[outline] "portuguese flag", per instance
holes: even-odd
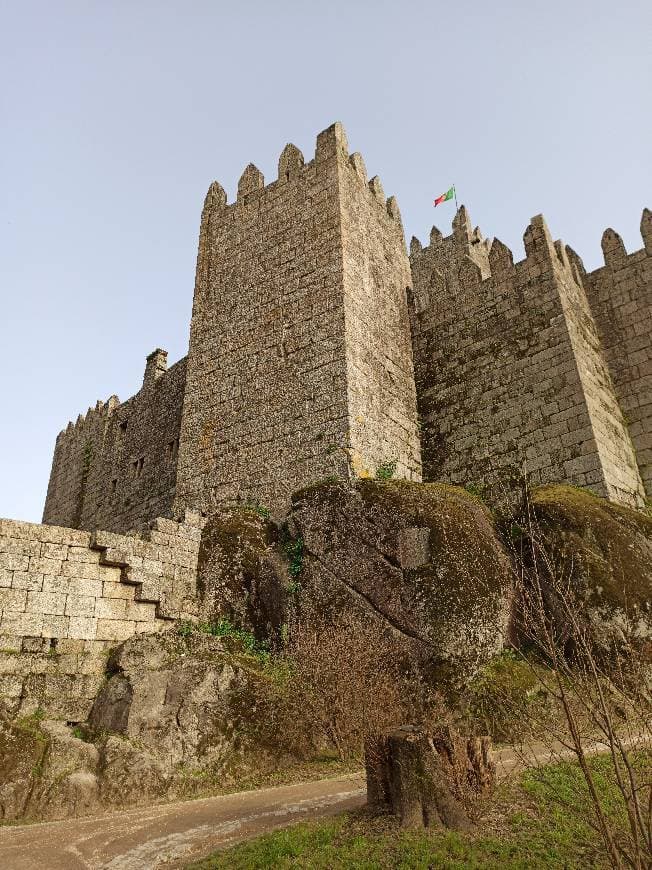
[[[453,185],[449,190],[438,197],[434,201],[434,205],[435,207],[440,204],[454,198],[455,189]]]

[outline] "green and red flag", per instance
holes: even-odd
[[[455,194],[455,188],[453,185],[448,191],[437,197],[434,201],[434,206],[438,205],[449,200],[453,199]]]

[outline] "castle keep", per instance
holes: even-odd
[[[369,180],[360,154],[350,155],[342,125],[336,124],[318,135],[314,158],[306,163],[298,148],[288,144],[279,158],[278,177],[266,186],[261,171],[249,164],[239,181],[236,202],[229,203],[220,184],[211,184],[202,213],[188,356],[167,370],[166,352],[158,349],[148,356],[142,390],[122,404],[114,395],[68,426],[57,438],[43,522],[76,529],[128,532],[159,517],[181,519],[187,510],[208,513],[219,505],[237,501],[282,510],[294,490],[327,477],[374,476],[381,465],[390,464],[398,478],[509,486],[525,469],[532,482],[567,481],[624,504],[639,506],[652,495],[652,215],[646,208],[641,225],[644,249],[628,255],[618,234],[608,229],[603,236],[604,266],[589,274],[571,248],[552,239],[542,217],[533,218],[525,234],[525,258],[518,263],[502,242],[484,238],[461,207],[446,238],[434,228],[426,248],[413,238],[409,260],[395,198],[386,199],[378,177]]]

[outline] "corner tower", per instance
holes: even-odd
[[[461,206],[454,221],[452,235],[445,237],[434,227],[428,248],[413,239],[411,256],[414,291],[410,300],[418,397],[423,421],[424,477],[428,480],[445,480],[455,483],[482,482],[502,494],[527,471],[532,484],[567,482],[592,489],[596,494],[627,505],[642,506],[645,494],[632,443],[587,298],[581,261],[562,241],[553,242],[542,216],[533,218],[524,235],[526,258],[514,264],[512,252],[498,239],[486,240]]]
[[[210,511],[217,504],[238,500],[258,502],[277,510],[286,504],[294,490],[326,476],[372,475],[383,462],[395,462],[396,476],[420,481],[421,465],[407,297],[411,276],[399,212],[394,198],[386,200],[377,177],[368,182],[361,155],[349,155],[343,127],[338,122],[317,136],[315,158],[306,164],[300,150],[289,144],[281,153],[276,181],[266,186],[259,170],[250,163],[239,180],[236,203],[228,204],[220,184],[211,184],[202,214],[178,468],[176,510],[187,506]]]
[[[643,243],[643,248],[628,255],[621,237],[612,229],[606,230],[601,240],[606,265],[584,276],[590,305],[597,324],[620,405],[626,417],[648,498],[652,498],[652,212],[646,208],[643,212],[640,226]]]

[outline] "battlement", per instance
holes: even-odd
[[[90,406],[85,414],[79,414],[77,418],[74,422],[70,421],[64,429],[60,431],[57,437],[57,443],[69,436],[77,437],[82,432],[96,425],[98,421],[106,419],[120,404],[119,398],[114,394],[106,401],[98,400],[95,406]]]
[[[525,257],[515,262],[513,251],[497,238],[485,238],[477,226],[473,229],[467,209],[463,204],[455,216],[452,226],[453,232],[445,237],[436,226],[432,226],[429,244],[425,247],[416,236],[411,239],[410,252],[412,268],[419,267],[419,263],[441,265],[443,270],[450,272],[454,263],[457,268],[457,288],[464,290],[470,290],[491,279],[498,283],[513,280],[523,273],[533,274],[541,270],[546,264],[555,269],[565,271],[568,278],[580,286],[585,272],[582,261],[572,249],[560,240],[554,241],[542,215],[533,216],[524,233],[523,237]]]
[[[133,397],[122,403],[115,394],[105,402],[100,401],[59,434],[56,441],[52,469],[44,513],[44,522],[89,530],[100,528],[124,532],[157,515],[169,515],[175,487],[181,413],[185,383],[186,358],[167,369],[167,352],[158,348],[147,356],[142,387]]]
[[[601,344],[612,376],[618,401],[627,419],[639,466],[648,497],[652,497],[652,212],[646,207],[642,214],[640,226],[643,248],[628,254],[620,234],[610,228],[605,231],[601,240],[605,265],[583,276],[587,296],[596,322]]]
[[[317,135],[314,158],[306,164],[302,151],[292,143],[286,144],[279,157],[277,178],[266,185],[263,173],[251,162],[247,165],[238,181],[236,200],[229,204],[227,195],[221,184],[215,180],[209,187],[204,204],[204,211],[213,214],[251,207],[262,197],[270,198],[286,193],[286,187],[306,176],[315,171],[319,172],[327,163],[335,158],[349,163],[361,186],[361,190],[366,189],[368,196],[384,210],[390,220],[400,222],[400,213],[394,196],[386,197],[378,175],[368,180],[364,160],[358,152],[349,155],[347,137],[341,124],[336,122]]]

